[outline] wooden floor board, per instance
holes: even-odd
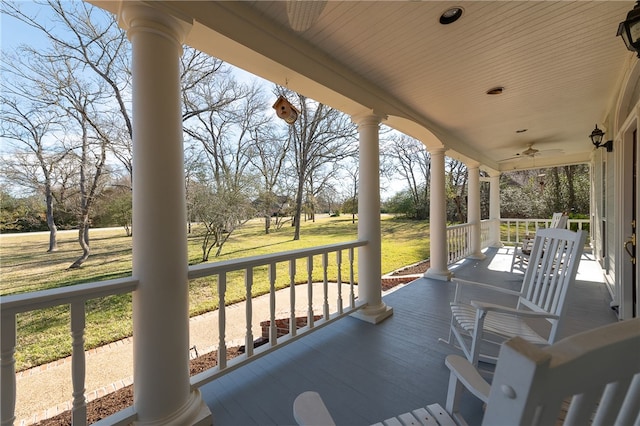
[[[202,387],[203,398],[212,410],[215,425],[293,425],[292,402],[299,393],[309,390],[319,391],[338,425],[362,425],[374,423],[431,403],[445,404],[449,372],[443,362],[448,353],[460,353],[450,346],[439,342],[438,338],[447,337],[450,319],[449,302],[453,297],[454,287],[453,283],[421,278],[384,296],[385,303],[394,309],[393,315],[380,324],[374,325],[348,317],[320,329]],[[608,293],[602,281],[594,280],[591,272],[580,275],[570,299],[566,328],[560,332],[564,336],[616,321],[614,313],[610,310]],[[517,288],[523,275],[507,273],[511,256],[507,249],[490,249],[486,260],[466,262],[453,268],[457,277],[492,283],[509,288]],[[466,394],[463,399],[463,413],[471,424],[479,424],[482,412],[481,403]]]

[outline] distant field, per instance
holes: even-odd
[[[0,295],[25,292],[121,277],[130,276],[132,263],[131,238],[126,236],[123,229],[90,230],[91,256],[82,268],[74,270],[66,269],[81,253],[77,240],[77,232],[59,232],[59,252],[47,253],[48,233],[5,235],[0,236],[0,255],[1,263]],[[323,214],[314,221],[302,222],[301,241],[292,241],[293,229],[288,225],[265,236],[263,220],[254,220],[232,235],[219,258],[210,258],[211,262],[349,241],[357,239],[357,224],[352,224],[350,216],[330,218]],[[17,369],[21,370],[70,355],[69,307],[59,307],[20,315],[18,319],[18,345],[16,353]],[[428,223],[397,219],[390,216],[382,216],[382,272],[386,273],[427,258],[429,254]],[[132,332],[131,307],[131,295],[121,295],[87,302],[86,348],[91,348],[129,336]],[[195,315],[217,308],[215,278],[190,281],[190,314]],[[196,226],[188,238],[189,264],[201,263],[201,240]],[[229,305],[244,299],[243,281],[230,277],[226,298]],[[268,283],[255,275],[254,296],[268,292]],[[287,285],[285,264],[279,272],[279,288]],[[314,269],[314,278],[321,279],[320,258]],[[329,272],[331,280],[336,278],[337,270],[334,266]],[[298,281],[306,281],[306,270],[301,266],[302,273]]]

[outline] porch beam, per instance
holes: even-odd
[[[374,324],[378,323],[392,315],[393,310],[382,301],[381,238],[380,211],[380,189],[379,126],[383,117],[374,113],[370,112],[352,117],[353,122],[358,126],[359,138],[359,183],[358,206],[358,240],[367,241],[367,245],[358,248],[358,296],[360,300],[366,303],[365,307],[352,315],[357,318]]]
[[[199,390],[191,390],[189,375],[188,257],[187,246],[180,84],[180,59],[183,41],[192,26],[191,20],[175,18],[150,5],[139,2],[124,2],[119,18],[121,26],[126,30],[132,46],[133,144],[133,275],[140,282],[133,294],[134,394],[134,405],[137,416],[136,425],[161,425],[165,424],[200,425],[212,425],[211,412],[201,398]]]
[[[430,266],[423,276],[444,281],[449,281],[453,274],[448,270],[447,263],[448,255],[447,250],[446,214],[445,169],[445,147],[430,149],[431,157],[430,205]]]

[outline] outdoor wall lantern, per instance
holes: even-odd
[[[282,119],[289,124],[293,125],[297,119],[300,113],[284,96],[280,95],[272,107],[276,110],[278,117]]]
[[[632,51],[637,53],[640,59],[640,0],[639,0],[631,11],[627,15],[626,20],[620,23],[617,32],[617,36],[622,36],[624,42],[628,50]]]
[[[597,148],[605,147],[607,152],[613,152],[613,142],[612,140],[602,143],[603,138],[605,134],[602,130],[598,128],[597,123],[595,128],[590,135],[590,138],[593,144]]]

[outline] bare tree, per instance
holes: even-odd
[[[194,186],[193,203],[194,214],[200,219],[206,231],[202,234],[202,261],[208,261],[213,248],[217,247],[215,258],[220,255],[224,245],[236,229],[248,221],[252,216],[253,211],[250,203],[241,193],[223,190],[217,191],[207,184],[200,184]]]
[[[48,61],[65,60],[83,65],[83,73],[91,73],[106,84],[105,90],[109,92],[115,107],[104,112],[103,123],[110,122],[110,126],[119,132],[112,131],[109,147],[111,152],[123,165],[131,176],[132,170],[132,124],[130,114],[130,101],[129,96],[131,84],[130,57],[130,45],[123,30],[119,27],[115,16],[85,2],[70,2],[59,0],[35,2],[54,11],[52,21],[44,22],[21,11],[20,3],[3,2],[2,11],[32,27],[46,36],[51,44],[51,51],[44,53],[39,49],[27,46],[21,46],[24,55],[39,56]]]
[[[68,82],[57,94],[59,100],[66,101],[65,109],[69,117],[76,122],[80,134],[71,140],[71,151],[75,153],[78,160],[79,170],[80,203],[78,211],[78,241],[83,251],[82,255],[73,262],[70,268],[78,268],[86,261],[90,254],[89,232],[90,226],[90,213],[96,198],[102,187],[103,174],[106,170],[107,151],[110,138],[103,130],[99,121],[100,107],[104,100],[104,91],[99,87],[93,93],[85,89],[82,82],[76,78]],[[73,70],[69,68],[70,75],[73,75]]]
[[[131,77],[128,66],[128,44],[124,33],[111,15],[84,2],[63,2],[59,0],[50,0],[39,4],[49,7],[53,12],[53,19],[45,23],[22,12],[19,3],[3,3],[3,11],[44,34],[52,45],[47,49],[21,46],[22,60],[19,64],[12,64],[13,73],[38,84],[44,102],[52,108],[59,108],[77,125],[66,128],[67,142],[77,161],[79,191],[78,216],[79,235],[78,240],[84,253],[69,267],[77,268],[89,257],[89,230],[91,209],[101,187],[108,149],[115,146],[114,153],[123,163],[126,169],[131,173],[130,145],[132,129],[125,95],[128,91]],[[119,141],[129,149],[116,146]]]
[[[344,189],[346,194],[346,200],[343,204],[343,212],[352,214],[352,223],[355,223],[355,219],[358,212],[358,200],[359,178],[359,164],[355,160],[353,164],[348,165],[345,169],[349,185],[344,185]]]
[[[277,222],[283,215],[282,207],[288,198],[287,194],[278,193],[278,188],[282,188],[281,182],[283,169],[286,164],[287,153],[289,149],[290,139],[285,135],[277,133],[275,127],[267,123],[253,130],[253,143],[250,149],[249,161],[260,172],[261,188],[258,200],[258,208],[265,220],[265,234],[270,234],[271,218],[275,215]]]
[[[389,136],[383,147],[383,155],[392,166],[394,172],[400,176],[406,183],[415,211],[415,217],[418,219],[426,219],[428,216],[430,174],[431,164],[431,158],[425,146],[419,141],[402,134],[395,133]]]
[[[462,223],[466,222],[467,201],[466,197],[467,193],[468,173],[466,165],[460,161],[447,157],[445,165],[446,171],[446,186],[448,194],[448,198],[453,201],[453,205],[455,210],[455,214],[447,214],[451,219],[455,218],[458,222]]]
[[[3,157],[3,171],[5,178],[16,184],[43,194],[45,201],[47,226],[49,230],[49,239],[48,252],[57,251],[57,228],[54,217],[54,200],[53,187],[55,183],[55,168],[69,152],[54,144],[47,144],[46,139],[54,133],[59,123],[59,116],[56,110],[47,109],[39,100],[25,99],[23,90],[19,90],[5,81],[2,85],[3,94],[1,102],[2,104],[3,118],[0,124],[2,137],[11,143],[16,151],[10,156]],[[15,98],[9,98],[7,94],[14,94]]]
[[[210,75],[200,79],[187,96],[185,103],[186,109],[184,130],[190,139],[200,145],[205,155],[204,161],[207,165],[206,182],[201,182],[194,211],[205,225],[203,252],[203,260],[207,259],[212,247],[217,245],[216,257],[220,254],[224,244],[235,230],[254,215],[250,200],[256,195],[256,178],[251,169],[250,153],[255,143],[254,134],[266,121],[264,111],[266,107],[261,91],[257,85],[249,86],[241,85],[230,78],[217,83]],[[227,100],[223,103],[219,102],[222,98]]]
[[[305,197],[305,189],[320,187],[315,182],[319,176],[319,172],[328,164],[334,163],[352,155],[357,148],[356,139],[356,127],[347,116],[339,111],[312,100],[300,94],[287,93],[283,87],[277,87],[275,92],[295,98],[296,107],[300,110],[300,115],[297,121],[289,127],[289,136],[291,140],[291,162],[296,173],[296,187],[294,204],[295,208],[294,215],[294,240],[300,240],[300,223]],[[314,196],[313,191],[307,193],[310,197]]]

